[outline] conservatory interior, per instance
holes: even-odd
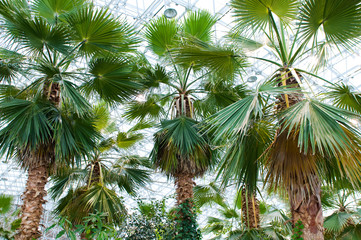
[[[361,0],[0,0],[0,239],[30,240],[34,239],[207,240],[233,239],[300,240],[332,240],[361,239]]]

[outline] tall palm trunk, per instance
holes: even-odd
[[[25,191],[22,196],[23,204],[21,210],[22,210],[20,231],[15,237],[16,240],[25,240],[38,239],[41,235],[39,228],[41,218],[43,211],[43,205],[46,201],[44,199],[47,194],[45,190],[45,186],[48,181],[49,170],[49,166],[45,163],[38,166],[29,167],[28,172],[28,177]]]
[[[293,228],[297,222],[301,221],[304,227],[302,230],[302,236],[304,240],[324,240],[323,231],[323,219],[321,202],[320,198],[321,194],[321,186],[319,178],[315,173],[307,172],[303,173],[308,175],[308,179],[312,179],[312,186],[306,185],[293,185],[289,187],[288,192],[290,200]],[[303,100],[303,93],[293,93],[291,94],[283,94],[278,98],[279,102],[278,107],[277,105],[278,110],[283,110]],[[279,86],[289,86],[293,88],[301,88],[297,80],[287,68],[285,71],[281,72]],[[298,73],[297,72],[299,80],[303,77]],[[289,141],[294,141],[290,139]]]
[[[183,156],[179,156],[179,163],[184,162],[178,165],[181,165],[178,172],[175,176],[175,182],[177,198],[177,205],[184,203],[188,199],[193,199],[193,188],[195,184],[194,179],[195,175],[192,171],[192,167],[187,160],[183,162]],[[193,104],[191,98],[186,94],[181,94],[176,97],[174,105],[176,112],[176,117],[183,116],[190,117],[188,118],[193,118]]]
[[[194,176],[193,174],[185,173],[180,173],[175,176],[175,180],[177,199],[177,205],[179,205],[183,203],[188,199],[193,199],[193,188],[195,184],[195,183],[193,180]]]
[[[20,231],[15,237],[16,240],[26,240],[37,239],[41,236],[41,232],[39,230],[40,222],[43,212],[43,204],[46,202],[44,198],[46,197],[47,193],[45,190],[45,186],[48,181],[50,167],[52,166],[55,160],[55,147],[51,138],[48,144],[39,146],[32,154],[26,149],[21,155],[23,165],[28,168],[28,177],[25,191],[22,196],[23,204],[21,210],[22,210]],[[57,107],[60,105],[60,84],[46,81],[43,88],[43,96]]]
[[[254,229],[259,228],[260,219],[260,215],[259,202],[256,197],[256,193],[249,192],[246,188],[242,188],[242,218],[248,229]]]
[[[307,192],[304,186],[295,187],[289,191],[290,199],[291,210],[292,216],[292,223],[294,227],[297,222],[301,221],[304,227],[302,231],[303,232],[302,236],[304,240],[324,240],[323,227],[323,216],[320,197],[321,191],[321,185],[318,176],[314,174],[314,180],[315,184],[312,189],[312,191]],[[302,195],[302,190],[307,193]]]

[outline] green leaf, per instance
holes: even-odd
[[[155,144],[151,154],[151,158],[154,164],[167,174],[172,175],[182,171],[191,172],[196,176],[201,175],[211,166],[213,165],[215,160],[211,149],[208,144],[208,140],[206,136],[199,133],[199,129],[197,129],[197,123],[195,120],[185,117],[179,117],[175,119],[161,122],[161,130],[154,135]]]
[[[137,93],[143,87],[140,83],[136,81],[137,77],[133,71],[133,67],[132,63],[128,60],[123,58],[107,57],[109,58],[96,58],[91,60],[89,64],[90,72],[92,76],[90,80],[82,85],[82,87],[87,94],[89,95],[95,92],[105,101],[111,103],[121,102],[130,98]]]
[[[216,22],[216,18],[206,11],[202,10],[198,10],[200,11],[189,12],[185,18],[183,23],[183,27],[182,28],[185,33],[197,38],[202,41],[207,42],[209,42],[211,39],[212,28]]]
[[[336,233],[336,234],[341,232],[349,223],[349,222],[352,218],[352,213],[344,212],[334,212],[333,214],[325,218],[324,222],[324,226],[327,232],[328,231],[332,232]]]
[[[271,24],[271,20],[269,16],[269,12],[271,12],[277,16],[283,23],[288,24],[292,20],[294,20],[297,14],[298,10],[298,0],[232,0],[231,5],[234,10],[234,17],[236,18],[237,26],[240,29],[246,30],[261,31],[268,28],[267,27]]]
[[[153,20],[146,26],[145,37],[149,48],[156,54],[160,56],[167,52],[175,43],[177,39],[177,35],[178,29],[177,22],[174,20],[170,20],[164,17],[160,17],[159,19]]]
[[[361,2],[357,0],[307,0],[302,4],[301,11],[301,33],[305,39],[316,38],[321,31],[325,34],[326,41],[337,45],[338,44],[342,45],[347,48],[352,48],[357,41],[357,38],[361,36],[361,29],[358,27],[361,23]]]
[[[119,132],[116,139],[116,143],[119,148],[123,148],[126,149],[131,147],[135,144],[142,139],[143,139],[143,135],[141,134],[127,133],[123,132]]]

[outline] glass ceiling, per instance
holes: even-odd
[[[161,16],[167,8],[174,8],[178,12],[175,18],[181,19],[188,10],[205,9],[216,16],[218,21],[214,28],[216,40],[220,40],[232,27],[232,14],[229,7],[228,1],[220,0],[94,0],[95,4],[100,7],[108,7],[112,13],[120,18],[125,20],[135,27],[141,35],[143,25],[156,16]],[[342,81],[353,86],[359,90],[361,89],[361,65],[360,67],[361,59],[360,52],[351,53],[345,52],[334,52],[326,67],[317,74],[332,82]],[[20,196],[24,190],[26,179],[26,174],[15,165],[6,162],[2,160],[0,163],[0,193],[4,193],[15,196],[16,204],[21,204]],[[139,194],[143,199],[160,199],[164,196],[168,196],[174,193],[173,180],[168,180],[160,174],[156,174],[153,178],[154,182],[145,189],[144,192]],[[257,76],[257,82],[269,76],[275,69],[268,64],[264,64],[259,61],[255,62],[251,61],[252,65],[243,77],[244,81],[251,76]],[[134,154],[138,154],[143,156],[147,156],[151,148],[151,142],[141,143],[132,149]],[[46,211],[44,218],[44,225],[49,226],[52,219],[50,212],[52,208],[53,204],[48,198],[48,202],[45,207]],[[322,90],[323,81],[315,79],[309,79],[309,84],[316,93]],[[261,57],[271,57],[271,51],[264,49],[252,54]],[[206,210],[200,218],[200,226],[204,225],[207,215],[211,215],[216,210]],[[121,117],[121,113],[114,111],[113,116],[119,120],[119,125],[123,128],[129,128],[129,124],[123,124]],[[213,178],[210,176],[197,180],[197,184],[206,184]],[[55,232],[49,231],[43,239],[54,239]],[[135,206],[135,202],[129,199],[124,200],[130,207]],[[143,49],[144,53],[150,58],[154,60],[154,56],[150,55],[145,47]],[[149,141],[152,137],[149,131],[145,137]]]

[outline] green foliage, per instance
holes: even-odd
[[[0,195],[0,238],[3,238],[7,240],[12,240],[17,232],[17,229],[20,227],[21,221],[18,217],[20,210],[18,209],[13,210],[12,207],[13,197],[1,194]]]
[[[61,228],[62,230],[56,235],[55,239],[59,239],[65,236],[69,239],[73,240],[77,240],[76,234],[84,234],[87,239],[108,240],[113,239],[121,239],[117,237],[117,232],[113,225],[106,224],[104,220],[107,214],[98,212],[83,218],[83,224],[78,225],[73,228],[68,226],[72,226],[70,221],[67,218],[59,217],[57,222],[45,230],[48,231],[56,226]]]
[[[171,239],[170,236],[174,227],[172,216],[167,212],[167,208],[165,203],[166,199],[161,200],[163,201],[152,201],[148,203],[143,201],[138,201],[138,208],[134,209],[136,211],[130,215],[128,215],[126,219],[120,227],[120,236],[125,240],[160,240]]]
[[[182,203],[174,210],[175,212],[175,225],[174,234],[172,239],[177,240],[198,240],[202,239],[201,233],[198,227],[197,221],[196,218],[196,212],[194,206],[193,201],[189,199],[186,200],[186,201]]]
[[[303,240],[302,236],[303,232],[304,226],[301,220],[300,220],[296,222],[294,227],[293,230],[292,240]]]
[[[207,168],[213,164],[215,160],[214,156],[208,142],[206,135],[201,135],[197,126],[197,122],[190,118],[182,116],[171,120],[163,121],[161,124],[162,129],[154,135],[155,145],[151,154],[151,158],[154,164],[157,166],[168,175],[173,175],[181,171],[191,172],[198,176],[203,174]]]

